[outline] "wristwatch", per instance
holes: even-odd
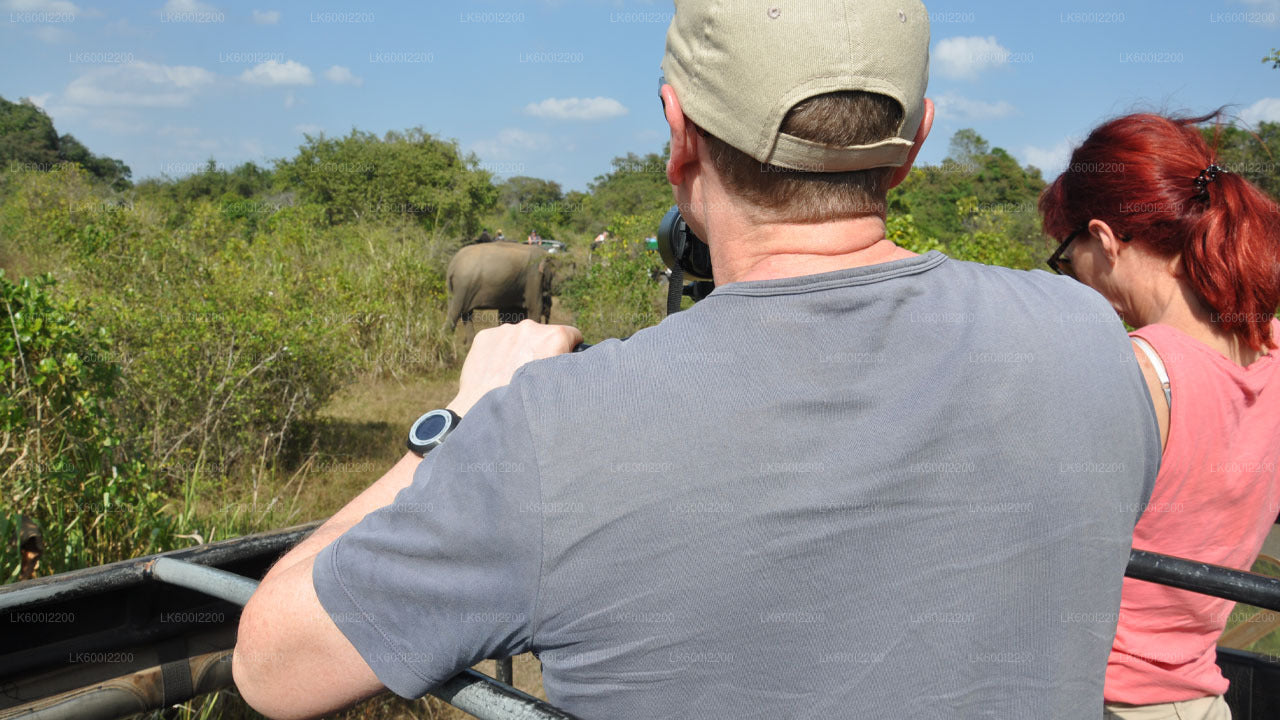
[[[446,408],[431,411],[424,414],[414,422],[409,431],[406,444],[408,449],[421,457],[442,443],[449,433],[453,431],[461,421],[461,417],[451,410]]]

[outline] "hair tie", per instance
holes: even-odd
[[[1208,193],[1207,186],[1218,178],[1219,174],[1229,172],[1214,163],[1213,163],[1200,172],[1197,178],[1193,182],[1196,188],[1198,197],[1208,197]]]

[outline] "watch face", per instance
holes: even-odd
[[[420,417],[410,428],[407,443],[409,449],[421,456],[440,444],[458,423],[459,417],[447,409],[438,409],[427,413]]]
[[[413,441],[424,444],[438,437],[449,426],[449,416],[445,413],[438,411],[434,411],[423,416],[414,426],[412,430]]]

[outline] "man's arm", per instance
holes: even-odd
[[[389,472],[344,507],[270,569],[242,612],[232,666],[234,682],[247,703],[265,715],[277,718],[307,718],[356,703],[385,690],[358,652],[338,629],[320,604],[312,580],[315,557],[321,550],[371,512],[390,504],[399,491],[410,484],[420,458],[408,452]]]
[[[244,699],[259,712],[275,718],[312,718],[368,698],[385,689],[355,648],[326,613],[317,596],[312,577],[316,554],[372,512],[391,504],[397,494],[411,484],[420,458],[407,453],[391,470],[342,509],[286,555],[268,572],[242,613],[233,661],[233,677]],[[527,321],[479,332],[461,373],[459,394],[448,406],[462,416],[488,391],[507,384],[516,370],[528,361],[567,352],[583,339],[578,330],[564,326],[547,326]]]

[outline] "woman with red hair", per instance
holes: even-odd
[[[1152,114],[1127,115],[1098,126],[1074,153],[1067,169],[1045,190],[1039,202],[1046,233],[1062,240],[1049,265],[1099,291],[1132,328],[1136,356],[1151,390],[1164,450],[1152,497],[1136,524],[1134,548],[1249,570],[1280,510],[1280,361],[1276,358],[1280,293],[1280,205],[1242,177],[1220,166],[1197,126],[1216,118],[1218,113],[1198,118],[1169,118]],[[1108,663],[1105,691],[1107,718],[1231,718],[1222,696],[1229,685],[1216,665],[1216,642],[1235,603],[1126,577],[1114,645]]]

